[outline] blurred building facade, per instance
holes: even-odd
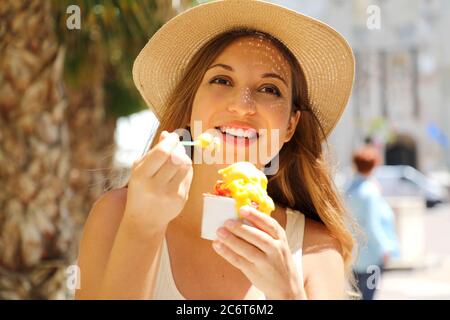
[[[409,162],[424,172],[428,172],[450,167],[450,43],[445,41],[450,25],[450,0],[305,0],[296,1],[288,0],[272,0],[271,2],[281,4],[325,22],[344,35],[354,50],[356,61],[356,77],[352,96],[341,121],[330,138],[331,151],[339,166],[349,166],[351,151],[362,144],[367,136],[371,136],[382,151],[391,150],[384,159],[388,162],[405,161]],[[407,148],[413,156],[405,158],[398,152],[398,148]],[[377,10],[379,10],[379,28],[367,24],[377,19]],[[393,145],[396,136],[399,143]]]

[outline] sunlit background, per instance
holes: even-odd
[[[82,226],[93,203],[102,192],[126,181],[128,167],[143,153],[158,125],[156,118],[145,106],[132,82],[131,69],[134,58],[154,32],[171,17],[203,1],[168,0],[62,1],[2,0],[0,7],[0,299],[72,299],[71,270],[66,268],[75,263]],[[356,76],[352,96],[340,122],[329,140],[330,161],[334,167],[337,186],[343,190],[352,176],[351,157],[353,149],[368,143],[374,144],[382,152],[384,165],[376,172],[385,194],[395,212],[402,256],[390,265],[380,285],[378,299],[450,299],[450,206],[447,199],[450,186],[450,44],[447,40],[450,27],[450,2],[446,0],[278,0],[272,1],[323,21],[342,33],[353,48],[356,60]],[[69,30],[67,20],[73,12],[67,9],[74,4],[80,9],[80,29]]]

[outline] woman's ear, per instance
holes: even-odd
[[[296,128],[301,116],[301,112],[302,111],[298,110],[294,112],[296,113],[291,114],[290,118],[289,119],[288,127],[286,131],[286,135],[285,142],[288,142],[292,137],[295,132]]]

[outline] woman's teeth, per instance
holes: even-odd
[[[257,133],[256,130],[252,129],[233,128],[231,127],[220,127],[221,132],[230,135],[243,138],[252,139],[257,137]]]

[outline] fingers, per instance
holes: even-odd
[[[168,132],[164,130],[165,131],[162,131],[159,138],[159,142],[161,141],[169,135],[169,132]]]
[[[183,183],[184,185],[185,190],[189,190],[189,187],[193,172],[192,171],[192,161],[191,163],[186,165],[186,166],[181,167],[168,183],[168,187],[170,188],[173,186],[177,186]],[[189,175],[190,177],[191,178],[187,179],[186,179]]]
[[[220,256],[221,256],[227,261],[235,267],[243,271],[244,273],[249,272],[253,266],[254,265],[245,258],[239,255],[229,248],[225,244],[220,242],[221,241],[214,241],[213,243],[213,247]]]
[[[233,251],[240,256],[244,257],[250,262],[254,264],[260,264],[265,258],[264,252],[250,243],[236,236],[225,228],[219,228],[217,233],[220,240],[229,248]]]
[[[162,131],[159,137],[159,139],[158,141],[160,142],[166,138],[170,133],[164,130],[165,131]],[[145,156],[143,156],[140,158],[135,160],[133,164],[133,167],[135,167],[142,163],[145,158]],[[145,154],[149,154],[147,153],[151,150],[147,150]]]
[[[188,169],[191,162],[188,156],[187,156],[183,147],[180,143],[173,151],[171,155],[161,167],[153,176],[153,181],[157,184],[161,185],[165,185],[180,171],[184,172]]]
[[[168,183],[176,174],[179,170],[181,168],[177,165],[175,165],[170,159],[166,161],[166,162],[156,173],[153,177],[153,180],[156,185],[158,185],[162,186]]]
[[[281,239],[283,234],[284,230],[275,219],[270,216],[259,211],[251,206],[244,206],[240,208],[240,215],[244,218],[248,220],[252,223],[258,228],[267,233],[275,239]]]
[[[160,137],[160,142],[145,155],[139,162],[136,166],[136,168],[143,172],[147,177],[152,177],[172,155],[172,151],[180,144],[179,137],[176,133],[172,133],[168,134],[163,132]]]
[[[268,253],[274,245],[273,244],[274,238],[265,232],[255,227],[246,224],[240,221],[236,220],[228,220],[225,224],[226,229],[228,229],[231,233],[240,238],[252,244],[256,247],[263,252]]]

